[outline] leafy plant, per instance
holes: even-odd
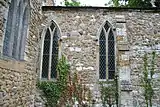
[[[143,64],[144,67],[142,81],[141,79],[142,83],[142,86],[144,90],[144,94],[146,106],[148,107],[148,106],[152,107],[152,99],[154,94],[153,85],[153,76],[155,73],[155,56],[156,56],[155,52],[152,52],[151,67],[150,72],[149,70],[149,66],[147,58],[148,60],[147,55],[148,54],[145,54],[143,59],[144,65]]]
[[[119,7],[125,7],[138,8],[147,8],[152,7],[151,0],[111,0],[107,3],[110,3],[108,5],[112,4],[112,3],[114,4],[110,6]],[[155,2],[156,6],[158,2]]]
[[[101,94],[101,98],[103,106],[103,107],[107,107],[108,104],[109,106],[110,107],[115,104],[117,104],[117,107],[118,107],[118,101],[117,103],[118,99],[117,101],[118,97],[118,90],[117,77],[115,77],[114,81],[107,81],[103,82],[105,81],[99,83],[100,85],[101,91],[100,89]]]
[[[69,0],[64,0],[65,7],[66,6],[80,6],[81,3],[75,0],[67,1]]]
[[[58,102],[62,95],[63,95],[65,88],[66,90],[67,84],[67,79],[68,79],[67,77],[69,73],[69,64],[67,62],[65,57],[63,55],[62,57],[59,61],[57,67],[58,76],[57,81],[39,81],[37,84],[38,87],[41,91],[42,89],[42,96],[45,98],[46,102],[46,106],[49,107],[58,106]]]
[[[59,61],[57,66],[57,70],[58,74],[57,81],[39,81],[37,84],[38,87],[41,91],[42,89],[42,96],[46,102],[46,106],[49,107],[70,107],[74,105],[76,101],[80,105],[84,105],[83,102],[89,99],[91,99],[91,95],[88,94],[88,98],[86,99],[87,93],[89,89],[83,85],[82,84],[82,80],[78,74],[76,73],[74,73],[71,77],[71,74],[69,72],[69,66],[67,62],[67,61],[63,55],[62,57]]]

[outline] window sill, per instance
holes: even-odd
[[[109,81],[110,82],[114,81],[114,79],[99,79],[99,82],[104,82]]]
[[[99,79],[99,82],[103,82],[107,81],[107,79]]]
[[[25,61],[19,61],[15,60],[15,59],[0,55],[0,68],[8,69],[11,70],[15,71],[19,71],[23,72],[25,67]]]
[[[40,78],[39,80],[40,82],[43,81],[41,82],[45,81],[48,82],[46,81],[55,82],[58,80],[56,79],[51,79],[49,80],[44,78]]]

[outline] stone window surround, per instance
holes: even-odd
[[[97,58],[96,59],[97,63],[96,61],[97,69],[97,77],[99,81],[105,81],[110,80],[108,81],[113,81],[113,79],[108,79],[108,67],[106,67],[106,79],[99,79],[99,47],[100,43],[99,45],[99,39],[102,29],[104,30],[104,26],[107,22],[110,27],[108,28],[111,29],[114,35],[114,43],[115,47],[114,45],[115,51],[115,76],[117,72],[116,65],[117,67],[117,61],[116,63],[117,59],[117,50],[116,46],[117,48],[116,37],[116,33],[115,28],[112,23],[107,20],[105,20],[101,25],[101,26],[98,31],[97,36],[97,41],[98,39],[97,43],[97,47],[96,49],[97,51]],[[105,37],[106,35],[105,39],[106,37],[106,65],[108,65],[108,47],[107,49],[108,45],[108,36],[109,32],[105,32]]]
[[[60,33],[59,36],[58,45],[59,49],[58,47],[58,59],[62,58],[61,57],[62,52],[60,51],[62,51],[61,40],[61,34],[62,36],[61,30],[59,26],[56,22],[57,21],[52,20],[48,22],[47,23],[43,29],[41,36],[42,40],[41,38],[41,42],[40,51],[41,49],[40,54],[40,67],[39,65],[40,70],[39,75],[39,79],[42,81],[47,79],[42,79],[42,72],[43,58],[43,52],[44,42],[45,36],[47,29],[47,27],[48,29],[53,22],[54,24],[56,27],[56,29],[57,27]],[[56,80],[56,79],[48,78],[47,80],[57,81]],[[52,35],[51,40],[52,42],[53,37],[53,33],[55,32],[51,32],[51,37]],[[51,55],[51,52],[50,53]]]
[[[12,54],[13,48],[13,43],[17,42],[18,44],[18,46],[16,46],[16,51],[15,56],[17,58],[13,58],[13,55],[8,55],[10,56],[4,55],[4,49],[1,50],[1,57],[3,57],[2,59],[10,60],[14,60],[21,61],[21,62],[27,60],[26,57],[25,51],[26,47],[25,44],[27,43],[25,43],[27,38],[28,38],[29,31],[29,27],[28,25],[30,17],[30,4],[29,0],[21,1],[23,0],[14,0],[14,2],[13,2],[15,6],[13,10],[11,11],[14,11],[10,14],[13,14],[13,20],[11,21],[12,23],[12,25],[10,23],[10,26],[7,23],[9,19],[7,18],[9,18],[8,14],[10,9],[6,10],[6,13],[4,18],[5,20],[4,25],[4,29],[9,29],[8,28],[8,26],[9,26],[11,30],[11,36],[9,37],[12,37],[10,41],[9,39],[10,44],[9,48],[8,52],[9,50],[8,54]],[[16,26],[17,22],[19,23],[18,26],[17,35],[19,35],[16,41],[14,41],[14,38],[15,36],[13,32],[16,32],[13,30],[16,30],[12,26]],[[14,20],[17,16],[16,17],[15,12],[19,12],[17,11],[20,10],[19,18],[18,19],[20,20]],[[5,38],[6,30],[5,30],[4,35],[2,39],[3,42],[2,42],[1,46],[4,47],[4,42]],[[24,35],[21,37],[20,39],[20,35]],[[10,1],[9,3],[11,4],[11,0]],[[21,50],[19,51],[19,47]],[[19,53],[19,57],[18,54],[18,52]]]
[[[25,69],[24,71],[25,67],[25,61],[21,62],[13,60],[6,60],[0,59],[0,68],[6,69],[7,70],[16,71],[25,72]]]

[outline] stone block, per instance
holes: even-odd
[[[123,41],[123,36],[117,36],[116,39],[117,42],[122,41]]]
[[[130,65],[130,64],[129,60],[125,60],[127,61],[119,61],[119,64],[122,68],[122,66],[126,66]]]
[[[75,51],[77,52],[81,52],[81,48],[77,47],[75,47]]]
[[[118,44],[117,46],[119,51],[129,51],[129,47],[128,44]]]
[[[129,66],[123,66],[125,67],[120,67],[119,70],[119,76],[120,80],[125,80],[130,81],[130,70]]]
[[[121,59],[126,61],[129,60],[129,55],[121,55]]]
[[[77,72],[78,71],[82,71],[82,67],[80,66],[81,67],[76,67]]]
[[[126,36],[127,34],[126,29],[122,28],[116,28],[116,32],[117,36]]]
[[[115,18],[116,18],[116,22],[119,23],[126,23],[125,18],[125,16],[123,15],[116,15]]]

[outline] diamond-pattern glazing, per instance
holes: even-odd
[[[100,35],[99,42],[99,55],[100,53],[99,58],[99,78],[102,79],[106,79],[106,40],[105,35],[103,30],[102,30]]]
[[[112,30],[110,30],[108,37],[108,78],[110,79],[114,79],[115,69],[115,49],[114,40],[114,36]]]

